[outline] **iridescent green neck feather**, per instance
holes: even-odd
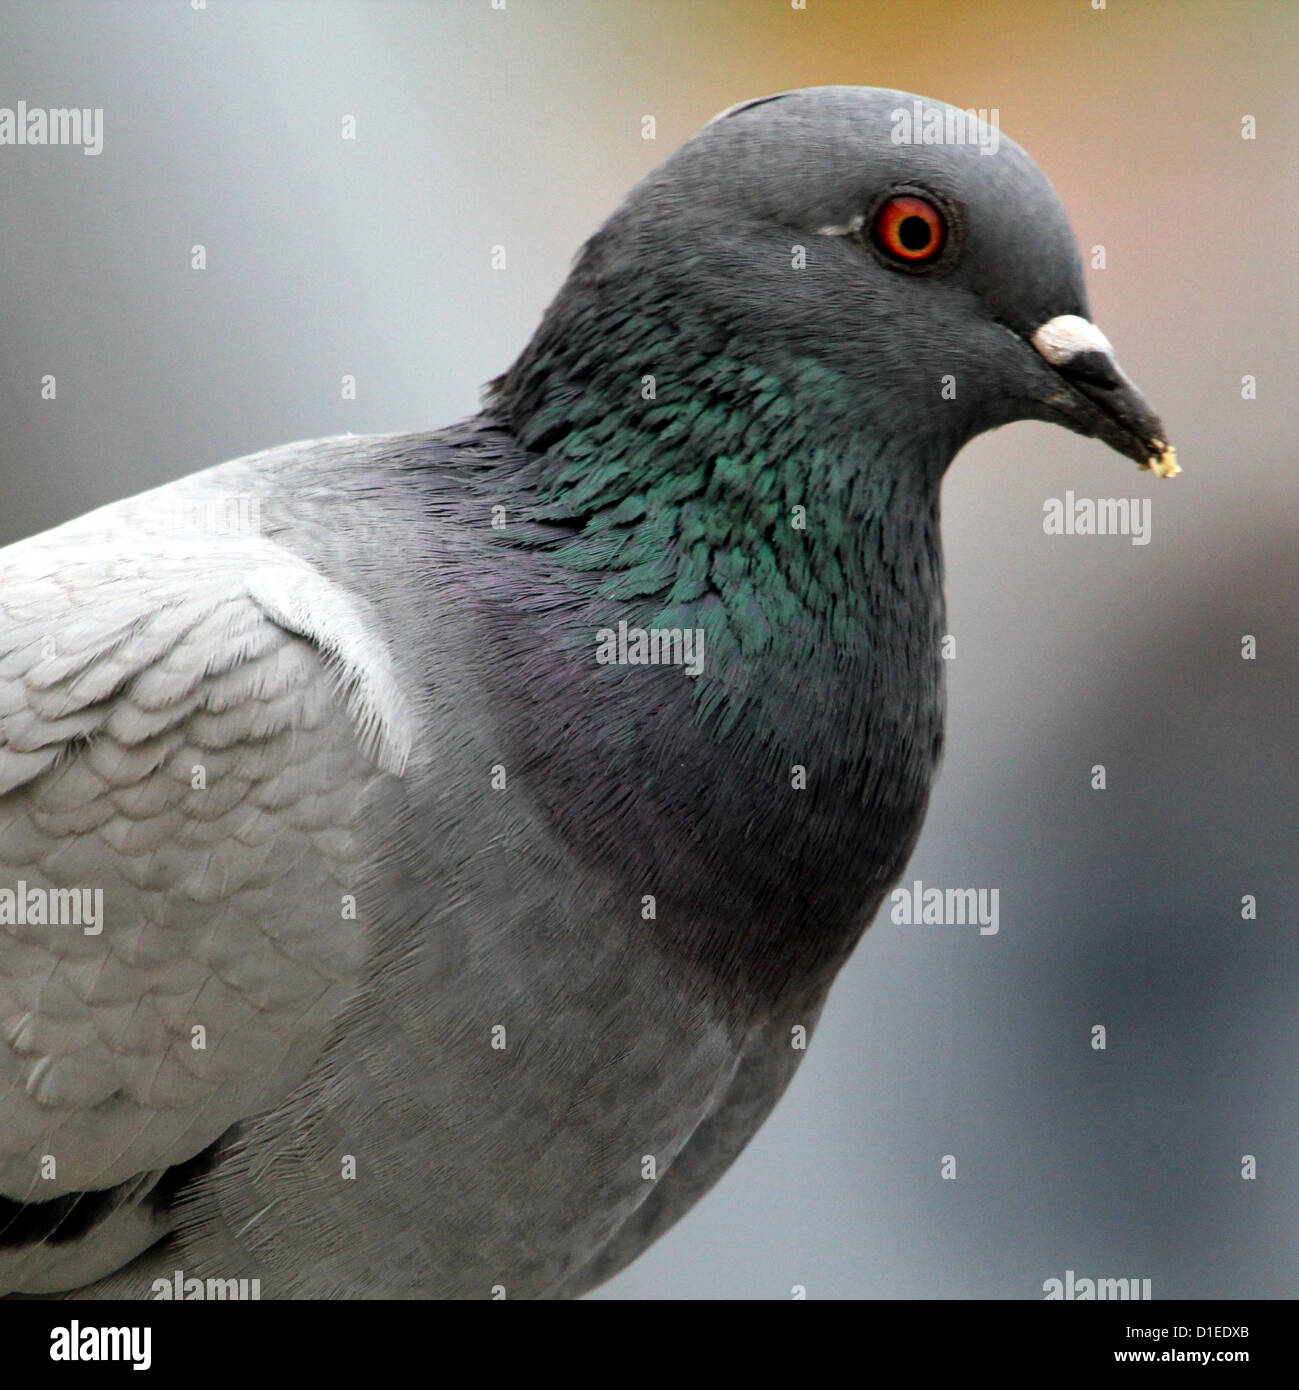
[[[706,705],[766,659],[805,663],[819,654],[859,652],[899,622],[912,626],[926,603],[941,617],[941,581],[937,534],[937,487],[946,458],[927,459],[914,441],[889,436],[812,353],[759,362],[751,345],[682,305],[611,312],[598,296],[570,293],[561,297],[522,359],[495,385],[491,408],[540,461],[532,485],[532,518],[555,526],[549,550],[563,569],[598,579],[594,591],[615,616],[627,605],[645,627],[703,627],[710,656],[701,698]]]

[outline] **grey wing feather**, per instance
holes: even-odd
[[[376,780],[403,767],[411,745],[410,723],[386,650],[349,594],[265,539],[206,541],[132,533],[106,540],[98,530],[73,525],[0,552],[0,1191],[6,1210],[135,1180],[191,1158],[241,1118],[279,1100],[305,1073],[348,994],[366,947],[358,922],[339,907],[358,852],[358,825]],[[65,1267],[69,1251],[0,1249],[0,1288],[40,1286],[42,1259]]]

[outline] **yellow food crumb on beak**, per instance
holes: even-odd
[[[1174,447],[1155,439],[1151,445],[1161,452],[1152,455],[1138,467],[1144,471],[1153,471],[1159,478],[1170,478],[1178,475],[1182,471],[1176,460],[1176,451]]]

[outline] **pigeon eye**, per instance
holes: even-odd
[[[886,255],[902,263],[917,265],[935,260],[942,251],[946,238],[946,224],[943,214],[933,203],[916,195],[904,194],[891,197],[884,203],[876,217],[874,232],[876,244]]]

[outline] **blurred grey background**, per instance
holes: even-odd
[[[949,753],[907,882],[999,889],[1000,931],[875,923],[840,980],[800,1076],[770,1122],[710,1197],[600,1297],[838,1297],[1041,1297],[1044,1280],[1065,1275],[1151,1278],[1154,1297],[1293,1296],[1299,1291],[1299,941],[1295,940],[1299,653],[1296,286],[1299,282],[1299,12],[1289,3],[867,3],[845,0],[506,0],[301,3],[297,0],[7,0],[0,7],[0,103],[104,108],[104,152],[0,146],[0,544],[199,467],[298,437],[435,427],[475,409],[478,388],[520,350],[579,247],[635,180],[723,106],[785,87],[841,82],[897,87],[998,112],[1059,188],[1085,252],[1104,246],[1106,268],[1087,271],[1094,315],[1170,426],[1186,476],[1160,484],[1094,442],[1024,424],[975,441],[949,474],[944,501],[951,633]],[[1150,497],[1152,541],[1043,534],[1043,502],[1071,490],[1083,497]],[[1242,635],[1257,637],[1257,660],[1241,660]]]

